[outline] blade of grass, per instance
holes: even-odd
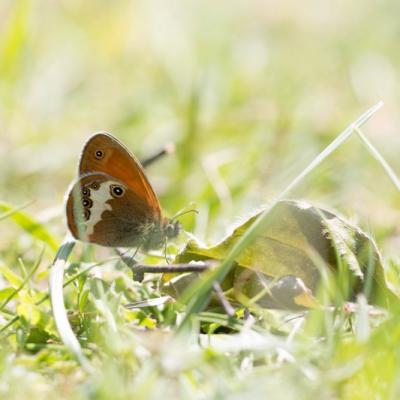
[[[25,204],[21,206],[15,207],[12,210],[4,212],[4,213],[0,215],[0,221],[9,217],[13,215],[19,211],[26,208],[32,204],[33,203],[32,201],[30,202]]]
[[[49,288],[54,320],[62,341],[71,352],[84,367],[89,368],[89,364],[83,353],[79,342],[72,329],[68,319],[64,303],[63,292],[63,284],[64,270],[69,256],[76,242],[68,235],[64,240],[58,252],[52,265],[50,273]]]
[[[27,39],[29,14],[31,9],[31,2],[24,0],[16,3],[14,14],[9,20],[0,43],[0,58],[2,62],[0,65],[0,78],[10,79],[19,76],[15,73],[18,71],[18,61],[24,49],[24,45]]]
[[[40,223],[33,218],[28,214],[22,211],[15,210],[15,209],[12,205],[5,202],[0,202],[0,211],[6,213],[10,213],[9,217],[18,225],[30,235],[35,238],[48,244],[51,249],[55,251],[59,248],[59,244],[57,242],[47,229]]]
[[[167,295],[166,296],[156,297],[158,298],[153,298],[133,303],[129,303],[124,305],[124,308],[131,310],[136,308],[155,307],[166,304],[172,302],[174,302],[174,300],[171,296]]]
[[[354,129],[363,143],[367,149],[371,154],[380,164],[398,191],[400,191],[400,181],[393,169],[390,166],[374,145],[369,141],[365,135],[364,135],[359,127],[355,127]]]
[[[257,219],[247,231],[235,244],[229,253],[219,266],[213,270],[204,274],[200,279],[193,284],[182,294],[181,301],[187,304],[186,314],[178,328],[178,332],[190,330],[191,320],[192,315],[201,311],[207,305],[214,281],[220,282],[225,278],[234,262],[241,253],[255,238],[260,232],[268,226],[269,220],[268,216],[277,203],[290,193],[300,183],[324,160],[350,137],[355,128],[362,126],[365,123],[382,107],[383,102],[379,102],[364,113],[353,123],[342,132],[300,172],[292,181],[277,197],[274,201]]]
[[[6,330],[20,319],[19,315],[15,316],[3,326],[0,330],[0,334],[1,334],[6,331]]]
[[[37,270],[40,265],[41,262],[44,254],[45,248],[44,246],[36,262],[28,273],[27,275],[21,284],[8,296],[0,306],[0,310],[3,310],[8,303],[20,292],[27,283],[29,280]]]
[[[242,320],[218,313],[208,312],[200,312],[196,317],[197,320],[204,322],[212,323],[216,323],[216,324],[234,329],[238,331],[242,331],[246,326],[246,321]],[[256,325],[252,325],[250,330],[260,333],[265,334],[269,334],[266,330]]]
[[[74,275],[63,284],[63,288],[64,288],[69,285],[77,279],[82,275],[86,274],[88,271],[98,266],[110,261],[109,259],[98,263],[93,264],[79,272]],[[1,328],[0,329],[0,335],[16,322],[21,318],[17,315],[12,318],[8,323]],[[50,298],[50,294],[45,294],[41,299],[36,302],[35,303],[36,306],[42,304],[42,303]],[[7,313],[11,313],[6,310],[1,311]],[[118,258],[115,259],[119,259],[119,256]]]

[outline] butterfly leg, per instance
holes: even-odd
[[[138,263],[134,259],[139,250],[140,246],[137,248],[136,248],[132,256],[126,256],[126,254],[132,249],[127,249],[124,251],[119,250],[121,249],[116,248],[115,251],[128,266],[131,264],[135,264]],[[129,261],[130,260],[132,261]]]
[[[132,263],[133,263],[131,268],[133,276],[133,280],[141,282],[144,278],[144,274],[137,271],[136,272],[135,265],[137,264],[137,260],[136,262],[135,258],[141,247],[139,244],[131,257]]]
[[[130,249],[127,249],[123,251],[118,248],[115,248],[115,251],[121,258],[125,256],[125,254],[127,254],[128,253]]]
[[[164,257],[167,264],[170,264],[170,262],[168,258],[167,247],[167,238],[165,238],[164,245]]]
[[[135,250],[132,256],[128,256],[124,255],[131,249],[129,249],[123,252],[118,249],[114,249],[121,258],[122,262],[132,271],[133,275],[133,279],[140,282],[142,281],[144,277],[144,273],[140,271],[137,271],[135,267],[138,263],[135,259],[135,257],[139,250],[141,246],[139,245]]]
[[[133,260],[135,258],[139,251],[141,247],[141,244],[139,244],[136,248],[132,256]]]

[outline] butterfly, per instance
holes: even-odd
[[[109,247],[136,247],[146,251],[162,247],[168,239],[178,236],[181,228],[180,222],[163,216],[158,198],[147,178],[140,162],[115,138],[106,132],[100,132],[90,137],[83,148],[79,164],[79,178],[72,186],[67,196],[66,207],[67,224],[70,231],[76,239]]]

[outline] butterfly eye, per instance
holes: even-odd
[[[112,196],[118,198],[123,196],[125,192],[124,188],[118,185],[110,185],[110,192]]]
[[[88,198],[84,198],[82,201],[82,206],[85,208],[91,208],[93,204],[92,200]]]
[[[81,190],[82,195],[85,196],[90,196],[90,189],[86,187],[83,187]]]
[[[100,188],[100,184],[98,182],[94,182],[89,186],[94,190],[98,190]]]
[[[100,158],[101,160],[104,156],[104,152],[101,150],[97,150],[95,153],[95,158],[99,160]]]

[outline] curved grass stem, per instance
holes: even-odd
[[[86,358],[83,354],[81,346],[70,325],[64,303],[63,292],[63,284],[64,272],[68,258],[76,242],[68,235],[64,240],[59,250],[51,267],[49,285],[50,298],[52,306],[53,314],[56,326],[62,341],[77,359],[83,367],[89,368],[89,364]]]

